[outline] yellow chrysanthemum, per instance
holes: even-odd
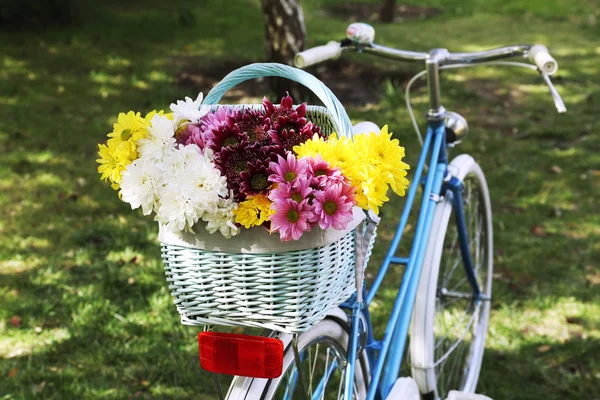
[[[263,195],[251,196],[254,198],[254,202],[257,208],[260,212],[259,225],[268,220],[270,216],[276,212],[271,207],[272,202],[268,198],[267,196]]]
[[[109,139],[105,145],[100,144],[98,153],[100,157],[97,162],[101,164],[98,168],[98,172],[102,174],[101,179],[110,181],[114,189],[118,191],[122,173],[131,162],[138,158],[137,145],[137,141],[147,136],[151,120],[154,115],[164,115],[168,116],[173,114],[164,114],[164,111],[156,111],[155,109],[142,118],[139,112],[137,113],[130,111],[126,114],[121,112],[118,116],[117,121],[113,126],[113,131],[108,134]]]
[[[359,172],[356,182],[358,190],[356,198],[358,206],[365,209],[371,209],[377,214],[379,213],[379,209],[385,202],[389,201],[387,194],[388,187],[387,178],[381,174],[379,170],[373,166],[367,165]]]
[[[121,143],[125,143],[128,148],[131,161],[137,159],[137,141],[142,138],[145,138],[148,134],[149,119],[142,118],[139,112],[137,113],[130,111],[126,114],[121,112],[118,116],[117,122],[113,126],[113,132],[108,134],[109,137],[115,140],[116,147],[122,147]]]
[[[327,140],[325,148],[323,149],[322,158],[326,161],[333,167],[338,167],[344,173],[351,168],[351,166],[358,161],[359,155],[352,149],[353,141],[345,137],[337,138],[337,134],[332,133]]]
[[[129,152],[129,148],[121,142],[119,144],[111,139],[105,144],[98,144],[99,149],[98,154],[100,158],[96,160],[100,165],[97,170],[101,175],[101,179],[105,181],[110,180],[113,189],[118,190],[122,172],[126,169],[127,165],[131,162]]]
[[[308,156],[313,157],[320,153],[321,157],[326,151],[328,144],[323,138],[315,134],[312,139],[310,139],[305,142],[293,147],[293,151],[295,152],[298,157],[304,157]]]
[[[404,195],[409,182],[405,177],[410,166],[402,161],[405,155],[405,151],[403,147],[399,145],[399,140],[391,138],[391,133],[388,133],[388,128],[386,124],[381,130],[379,134],[373,133],[355,136],[355,151],[369,164],[374,166],[379,169],[380,173],[388,177],[388,183],[397,194]]]
[[[164,116],[171,120],[173,120],[173,113],[165,113],[164,110],[153,110],[149,112],[148,112],[144,118],[145,122],[146,122],[147,126],[149,126],[152,119],[155,115]]]
[[[236,218],[235,222],[242,225],[247,229],[253,226],[258,226],[263,224],[274,212],[271,208],[271,201],[266,196],[258,194],[260,195],[248,196],[246,200],[238,204],[238,208],[234,212]]]
[[[409,165],[401,161],[406,153],[397,139],[393,139],[386,124],[378,134],[374,132],[355,136],[353,140],[343,137],[338,138],[334,132],[326,141],[318,142],[314,140],[308,142],[304,145],[297,146],[294,150],[299,156],[320,154],[332,167],[338,167],[341,171],[357,189],[356,197],[357,205],[365,209],[371,209],[377,213],[382,205],[388,200],[387,191],[390,186],[398,195],[404,195],[409,182],[406,176]]]

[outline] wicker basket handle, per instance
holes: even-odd
[[[254,63],[240,68],[231,72],[226,76],[209,92],[202,104],[210,105],[217,104],[222,97],[227,91],[240,83],[251,79],[270,76],[286,78],[299,83],[303,85],[309,89],[320,99],[330,112],[336,133],[340,136],[352,137],[352,125],[348,116],[344,108],[332,92],[318,79],[309,73],[299,69],[282,64],[274,63]]]

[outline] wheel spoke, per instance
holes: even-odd
[[[320,399],[323,400],[325,395],[327,384],[330,376],[333,371],[329,371],[329,365],[330,349],[328,348],[327,350],[325,368],[325,374],[322,392],[321,393]]]
[[[455,257],[453,265],[450,272],[449,273],[444,275],[443,284],[446,287],[448,283],[452,276],[455,269],[460,263],[461,262],[461,258],[459,257]],[[452,232],[456,234],[453,237],[452,244],[450,247],[451,251],[452,250],[456,249],[456,245],[458,242],[458,233],[453,228]]]
[[[262,396],[255,397],[265,400],[300,400],[311,399],[318,400],[341,399],[344,394],[345,382],[345,367],[347,360],[348,333],[340,324],[331,320],[325,319],[300,335],[297,342],[303,344],[297,349],[299,357],[292,357],[291,348],[284,356],[284,372],[281,378],[273,380],[273,384],[266,385]],[[366,392],[366,384],[370,379],[363,368],[362,356],[357,362],[355,376],[353,380],[353,398],[363,398]],[[298,371],[301,371],[304,378],[304,389],[308,393],[302,393],[303,386],[301,386]]]
[[[316,362],[318,358],[319,346],[321,344],[317,343],[315,351],[314,360],[313,359],[312,361],[310,356],[312,347],[309,350],[309,393],[313,393],[313,379],[315,371],[316,363]]]
[[[341,399],[341,395],[343,392],[344,385],[345,379],[346,368],[343,368],[338,389],[337,399]]]

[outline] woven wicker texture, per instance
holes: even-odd
[[[354,251],[355,241],[355,232],[351,231],[342,239],[321,248],[288,252],[263,254],[237,254],[205,251],[163,244],[162,255],[168,282],[183,324],[194,325],[254,326],[290,333],[302,332],[323,318],[329,309],[336,306],[351,295],[355,289]]]
[[[355,290],[355,262],[356,230],[351,228],[341,239],[321,247],[304,250],[286,251],[286,244],[280,241],[281,251],[274,253],[234,253],[220,252],[162,243],[162,255],[168,282],[183,325],[211,325],[260,327],[288,333],[296,333],[304,331],[324,317],[330,309],[345,301]],[[306,72],[280,64],[252,64],[232,72],[211,90],[204,102],[214,110],[224,106],[216,104],[227,90],[248,79],[266,76],[285,77],[303,84],[314,92],[327,107],[307,106],[307,119],[320,126],[324,135],[334,132],[351,138],[352,133],[350,120],[341,104],[324,84]],[[254,108],[262,109],[262,105],[236,105],[229,106],[237,109]],[[279,241],[278,235],[273,235],[273,241]],[[366,253],[367,260],[370,255],[370,247]]]

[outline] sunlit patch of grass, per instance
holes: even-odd
[[[154,70],[147,74],[148,81],[149,80],[153,82],[172,82],[172,77],[171,77],[165,73],[157,70]]]
[[[21,273],[30,270],[37,268],[43,260],[39,259],[40,258],[33,256],[25,258],[21,257],[17,257],[8,260],[0,261],[0,275],[9,275]]]
[[[535,298],[523,304],[515,304],[503,306],[493,313],[494,324],[490,330],[487,346],[491,349],[502,350],[517,350],[525,344],[531,342],[550,345],[565,342],[573,338],[586,339],[600,339],[598,328],[600,322],[597,317],[600,306],[571,298]],[[517,340],[506,340],[512,337],[512,331],[518,331],[520,334]]]
[[[33,329],[28,329],[17,333],[13,332],[5,332],[0,339],[0,357],[9,359],[11,358],[27,356],[43,350],[54,344],[57,344],[68,339],[70,335],[69,331],[64,328],[44,329],[37,326],[38,332]]]
[[[100,84],[109,84],[117,86],[118,85],[122,85],[124,82],[124,77],[121,75],[112,75],[105,72],[100,71],[90,71],[90,81]]]

